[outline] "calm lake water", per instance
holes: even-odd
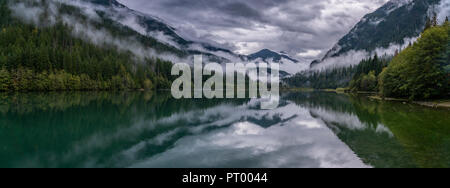
[[[329,93],[312,92],[306,93],[283,93],[280,106],[274,110],[259,110],[259,100],[174,100],[170,95],[161,93],[157,94],[139,92],[119,93],[92,93],[0,94],[0,167],[233,167],[400,167],[450,167],[450,111],[388,102],[371,101],[366,98]]]

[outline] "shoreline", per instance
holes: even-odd
[[[370,99],[382,101],[403,102],[401,103],[408,104],[413,104],[431,108],[438,108],[449,109],[450,111],[450,99],[439,99],[431,101],[410,101],[406,99],[392,98],[383,98],[377,95],[369,95],[371,96],[366,96]]]
[[[301,88],[283,88],[282,90],[288,91],[307,92],[319,91],[322,92],[334,92],[340,94],[351,94],[363,96],[373,100],[383,101],[400,102],[404,103],[405,104],[412,104],[419,105],[424,107],[435,108],[447,109],[450,110],[450,99],[439,99],[428,101],[411,101],[407,99],[395,98],[383,98],[379,96],[376,92],[365,92],[361,91],[355,92],[350,92],[348,88],[326,89]]]

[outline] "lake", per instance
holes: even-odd
[[[428,108],[414,105],[391,102],[372,101],[365,97],[358,97],[341,94],[320,92],[295,92],[282,94],[279,108],[272,110],[260,110],[258,99],[232,100],[206,99],[176,100],[166,93],[126,92],[73,92],[71,93],[42,93],[0,94],[0,167],[170,167],[213,167],[248,168],[345,167],[370,168],[403,167],[450,167],[450,110]]]

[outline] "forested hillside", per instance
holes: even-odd
[[[427,22],[427,17],[433,17],[430,13],[438,11],[435,7],[446,0],[391,0],[372,13],[365,15],[360,22],[356,24],[349,33],[339,40],[337,44],[330,50],[327,53],[323,59],[315,61],[310,66],[315,67],[318,65],[334,58],[345,56],[353,51],[360,51],[373,52],[377,50],[386,49],[393,45],[408,45],[408,40],[418,37],[423,30]],[[391,52],[389,55],[393,55]]]
[[[391,59],[379,59],[376,55],[375,57],[367,60],[364,60],[358,65],[352,80],[349,84],[350,89],[353,91],[361,91],[376,92],[378,89],[378,78],[381,73],[383,69],[387,67]]]
[[[432,22],[433,26],[425,31],[415,44],[407,48],[394,58],[390,64],[380,75],[379,84],[381,94],[386,97],[399,97],[413,99],[425,99],[449,97],[450,87],[450,25],[447,18],[446,22],[442,26],[438,26],[436,22]]]
[[[173,63],[151,58],[144,59],[136,57],[130,52],[116,50],[115,46],[101,45],[95,45],[71,35],[71,26],[60,23],[46,27],[37,27],[33,25],[27,24],[12,16],[6,1],[0,1],[0,91],[43,91],[66,90],[112,90],[166,88],[170,88],[170,70]]]
[[[324,71],[306,71],[299,73],[292,77],[288,78],[284,80],[288,85],[295,87],[305,88],[326,89],[334,89],[338,88],[349,87],[349,84],[355,87],[369,88],[373,88],[373,82],[376,82],[376,78],[372,79],[372,74],[379,74],[382,70],[387,65],[391,58],[387,56],[379,57],[376,55],[368,59],[362,60],[358,65],[354,66],[336,68],[323,70]]]
[[[376,56],[367,60],[363,60],[356,66],[352,66],[345,68],[336,68],[329,70],[313,72],[304,72],[284,80],[288,85],[296,87],[303,87],[321,89],[344,87],[349,87],[351,91],[379,92],[383,97],[406,98],[413,100],[422,100],[440,98],[448,98],[450,95],[450,25],[447,19],[442,25],[438,25],[436,18],[427,20],[427,26],[418,41],[396,54],[393,58]]]
[[[304,88],[325,89],[335,89],[341,87],[347,87],[349,82],[353,76],[355,71],[355,66],[350,66],[352,67],[337,68],[329,70],[317,71],[304,71],[297,74],[291,77],[285,78],[283,81],[290,87]]]

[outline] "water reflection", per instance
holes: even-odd
[[[101,92],[94,93],[6,94],[0,95],[0,167],[257,167],[449,167],[450,132],[449,110],[437,110],[394,103],[383,103],[371,101],[361,98],[329,93],[285,93],[278,109],[268,111],[259,109],[260,100],[176,100],[164,93],[155,94],[142,92],[114,93]]]

